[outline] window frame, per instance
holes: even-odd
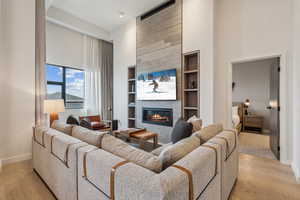
[[[47,69],[47,65],[52,65],[50,66],[58,67],[62,69],[62,82],[58,81],[48,81],[47,78],[47,71],[46,74],[46,81],[47,86],[50,85],[61,86],[62,88],[62,98],[64,101],[65,107],[67,103],[82,103],[84,105],[84,100],[82,101],[67,101],[66,98],[66,83],[67,85],[66,78],[66,70],[69,69],[75,70],[83,72],[85,72],[85,70],[72,67],[60,65],[54,64],[46,63],[46,67]],[[83,106],[84,107],[78,108],[65,108],[68,109],[82,109],[85,107]],[[84,80],[84,85],[85,83],[85,78]],[[85,91],[84,92],[85,94]]]

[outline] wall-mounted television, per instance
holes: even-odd
[[[176,69],[168,69],[170,70],[159,71],[155,72],[143,73],[138,74],[137,83],[137,100],[176,100],[177,98],[176,75]]]

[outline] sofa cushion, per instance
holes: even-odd
[[[151,152],[153,155],[159,156],[164,149],[172,145],[172,143],[168,143],[163,145],[158,148],[157,148]]]
[[[221,124],[214,124],[203,128],[199,131],[198,131],[193,134],[194,135],[200,138],[202,143],[202,144],[206,142],[217,135],[218,134],[223,130],[223,125]]]
[[[159,158],[156,156],[152,154],[136,148],[129,145],[121,140],[109,135],[105,135],[102,140],[102,149],[120,157],[132,162],[143,167],[158,173],[160,172],[162,168],[162,164]]]
[[[52,128],[62,132],[66,134],[71,135],[72,133],[72,131],[73,125],[70,125],[58,120],[56,120],[52,123],[51,128]]]
[[[179,119],[176,123],[172,131],[171,136],[171,140],[173,144],[174,144],[179,141],[190,136],[192,134],[193,126],[191,123],[189,123],[182,119]]]
[[[69,145],[73,145],[77,144],[82,143],[81,141],[75,138],[65,134],[59,134],[61,135],[57,135],[53,136],[51,140],[52,140],[51,144],[52,144],[50,148],[51,148],[52,152],[53,155],[62,161],[66,162],[68,161],[67,158],[68,158],[66,154],[67,153],[67,149]]]
[[[192,124],[193,126],[193,133],[201,130],[202,126],[202,120],[194,115],[195,116],[193,116],[187,120],[187,122]]]
[[[83,127],[77,126],[75,126],[72,131],[72,136],[87,143],[91,145],[93,145],[100,148],[101,146],[101,140],[103,137],[107,132],[103,132],[93,131]]]
[[[43,146],[45,145],[44,136],[44,135],[49,129],[49,128],[42,126],[36,126],[34,129],[34,136],[33,134],[34,138],[35,142],[36,142]]]
[[[169,146],[163,150],[159,156],[159,157],[161,160],[163,165],[163,169],[165,169],[172,165],[185,156],[200,146],[200,140],[199,138],[195,136],[191,136],[191,137],[186,138],[174,144]]]

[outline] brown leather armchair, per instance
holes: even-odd
[[[93,130],[110,130],[111,128],[111,123],[108,121],[106,121],[102,120],[100,115],[95,115],[93,116],[81,116],[79,117],[80,125],[86,128]]]

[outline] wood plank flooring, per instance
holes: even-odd
[[[230,200],[300,200],[300,185],[295,183],[296,182],[290,167],[281,164],[277,161],[263,158],[256,157],[251,155],[241,154],[240,157],[240,166],[239,177],[235,187],[231,195]],[[55,199],[40,179],[32,170],[31,161],[28,161],[18,163],[5,166],[0,174],[0,200],[55,200]]]

